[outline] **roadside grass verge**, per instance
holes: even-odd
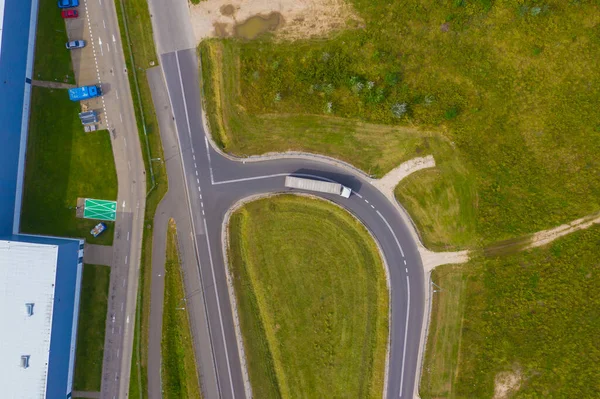
[[[68,40],[66,29],[65,22],[60,13],[55,0],[39,0],[38,20],[37,27],[33,78],[39,80],[69,83],[75,83],[75,80],[70,51],[65,48],[65,44]]]
[[[165,297],[163,309],[162,345],[162,382],[164,398],[201,398],[198,375],[195,358],[187,309],[185,307],[185,293],[181,271],[176,224],[171,218],[167,233],[165,276]]]
[[[110,277],[110,267],[90,264],[84,264],[83,273],[78,328],[74,382],[74,389],[80,391],[100,391],[101,386],[104,345]]]
[[[364,227],[345,211],[325,201],[296,196],[282,195],[249,203],[232,215],[230,222],[230,263],[253,396],[262,398],[331,397],[382,397],[388,329],[388,292],[382,263],[375,243]]]
[[[545,393],[557,397],[595,397],[600,387],[597,377],[600,373],[598,342],[600,297],[597,288],[600,283],[600,266],[597,255],[600,251],[600,226],[597,225],[562,238],[547,246],[510,255],[475,259],[464,265],[441,266],[433,273],[433,280],[442,290],[434,294],[433,310],[421,387],[421,398],[474,398],[493,397],[496,378],[505,371],[519,377],[518,397],[536,397]]]
[[[326,40],[282,41],[266,36],[255,41],[224,40],[202,43],[206,104],[211,130],[226,151],[242,155],[296,149],[322,153],[340,158],[378,177],[415,153],[416,147],[425,148],[421,137],[442,135],[454,151],[436,152],[436,145],[420,154],[433,154],[440,167],[437,172],[423,171],[410,179],[399,196],[423,230],[424,240],[436,247],[463,247],[486,245],[543,230],[600,210],[600,120],[594,104],[600,102],[600,74],[591,73],[600,54],[600,38],[596,32],[600,20],[597,5],[589,2],[551,2],[536,4],[513,0],[502,2],[440,2],[433,0],[412,0],[401,2],[354,0],[350,1],[365,22],[365,28],[342,32]],[[365,127],[361,134],[355,126]]]
[[[240,53],[242,46],[235,40],[205,40],[199,46],[202,63],[203,98],[208,122],[214,141],[226,151],[239,156],[244,156],[269,152],[295,150],[328,155],[349,162],[369,174],[376,176],[381,176],[401,162],[416,156],[424,150],[426,140],[433,141],[442,140],[438,134],[406,126],[379,125],[337,116],[321,115],[304,112],[270,113],[249,113],[242,99],[246,94],[240,86]]]
[[[429,334],[426,348],[424,364],[420,384],[420,390],[422,397],[449,398],[454,393],[453,389],[458,368],[458,354],[461,347],[461,338],[464,316],[467,284],[469,276],[476,273],[477,267],[472,266],[468,268],[463,265],[449,265],[436,268],[432,273],[431,280],[440,287],[434,286],[433,300],[429,328]]]
[[[113,240],[114,223],[106,222],[108,230],[95,239],[90,235],[90,231],[99,221],[75,218],[75,209],[78,197],[117,200],[117,179],[110,139],[107,130],[85,134],[78,117],[79,104],[70,101],[66,90],[61,90],[33,87],[29,134],[28,138],[21,222],[21,229],[23,233],[85,238],[89,243],[111,245]]]
[[[146,69],[159,64],[153,40],[152,26],[147,1],[143,0],[134,0],[128,1],[114,0],[120,29],[131,92],[135,111],[142,152],[145,164],[148,186],[148,192],[146,201],[138,293],[133,351],[132,356],[129,397],[133,399],[147,398],[147,358],[150,300],[152,249],[152,233],[156,208],[167,191],[168,185],[166,169],[163,161],[155,162],[150,159],[164,159],[160,133],[149,86],[146,75]],[[155,186],[152,187],[150,166],[154,172]],[[125,28],[127,22],[128,38]],[[137,79],[137,89],[135,84]]]

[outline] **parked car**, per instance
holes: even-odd
[[[61,12],[62,18],[66,19],[77,18],[78,16],[78,11],[74,9],[70,9],[68,10],[64,10]]]
[[[77,49],[85,47],[86,43],[84,40],[75,40],[66,43],[66,48],[70,50],[73,49]]]
[[[103,232],[106,230],[106,226],[104,223],[100,223],[96,225],[90,232],[93,237],[97,237]]]
[[[79,5],[79,0],[58,0],[58,7],[61,8],[69,8],[78,7]]]

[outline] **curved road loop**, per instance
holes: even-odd
[[[391,294],[389,358],[385,396],[389,398],[412,398],[416,393],[419,345],[424,312],[423,269],[416,244],[393,204],[363,176],[349,168],[319,160],[288,158],[250,162],[230,160],[212,148],[202,120],[198,57],[189,21],[189,12],[185,3],[178,1],[167,5],[151,0],[150,7],[162,74],[153,85],[153,94],[163,138],[169,179],[169,190],[165,202],[172,195],[171,203],[161,204],[157,218],[168,214],[169,210],[180,216],[184,223],[177,221],[184,262],[189,265],[184,271],[188,296],[186,301],[191,321],[196,354],[205,396],[212,398],[247,398],[247,379],[244,375],[234,324],[234,312],[231,305],[222,248],[222,223],[229,208],[244,198],[265,193],[290,192],[284,185],[284,176],[293,175],[335,181],[351,188],[353,193],[349,199],[332,195],[320,195],[347,209],[366,225],[380,245],[387,265]],[[153,260],[152,294],[148,381],[150,398],[160,398],[160,332],[162,307],[161,270],[153,267],[158,264]],[[156,99],[164,94],[161,85],[166,87],[165,105],[159,106]],[[188,239],[193,245],[182,245]],[[168,138],[169,130],[174,137]],[[165,223],[156,221],[155,226]]]

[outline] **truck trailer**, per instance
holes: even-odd
[[[100,87],[96,85],[92,85],[90,86],[86,86],[74,88],[68,90],[69,94],[70,101],[79,101],[94,98],[102,95]]]
[[[295,177],[293,176],[286,176],[285,183],[285,187],[298,189],[339,195],[345,198],[349,198],[351,193],[351,189],[338,183]]]

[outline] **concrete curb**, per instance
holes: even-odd
[[[386,285],[388,289],[388,303],[391,303],[391,287],[389,266],[379,243],[371,231],[359,217],[344,207],[332,201],[318,196],[305,193],[276,192],[252,195],[241,199],[228,209],[223,219],[221,235],[222,239],[221,245],[225,264],[226,277],[229,295],[234,321],[235,330],[246,393],[247,398],[252,398],[252,392],[248,374],[247,365],[239,321],[236,299],[232,283],[232,278],[230,273],[228,256],[229,240],[229,221],[232,214],[239,209],[248,203],[263,199],[269,198],[282,195],[294,195],[327,202],[345,211],[363,226],[371,238],[375,243],[380,257],[384,266]],[[389,360],[391,345],[391,306],[388,306],[388,336],[386,349],[385,368],[383,387],[383,398],[387,397],[388,378],[389,370]]]

